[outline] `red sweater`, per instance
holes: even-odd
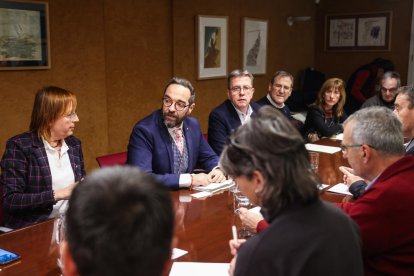
[[[363,252],[365,275],[414,275],[414,164],[414,156],[409,155],[402,158],[390,166],[380,175],[375,184],[366,191],[359,199],[354,202],[336,204],[355,220],[360,227],[363,244]]]

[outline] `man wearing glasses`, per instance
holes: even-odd
[[[404,155],[402,125],[398,118],[392,114],[392,110],[382,107],[370,107],[358,111],[348,118],[344,124],[343,141],[341,146],[344,158],[347,159],[355,174],[360,176],[368,181],[367,189],[357,201],[337,204],[360,226],[365,275],[414,275],[414,213],[411,208],[414,201],[414,187],[412,182],[414,178],[414,155]]]
[[[380,82],[381,86],[377,94],[370,98],[365,101],[361,108],[364,108],[372,106],[384,106],[390,109],[394,109],[394,103],[397,95],[397,91],[401,84],[400,77],[399,73],[395,71],[388,71],[382,76]]]
[[[272,106],[284,114],[289,121],[298,129],[299,129],[303,126],[302,122],[292,117],[290,110],[285,103],[292,93],[294,78],[291,74],[285,71],[278,71],[273,74],[270,82],[269,82],[267,95],[262,98],[256,102],[261,106],[268,105]]]
[[[166,86],[162,100],[162,107],[137,123],[132,131],[128,147],[128,156],[127,163],[139,167],[146,172],[153,175],[168,187],[175,188],[206,185],[212,182],[221,182],[226,179],[221,170],[217,168],[218,162],[218,157],[211,148],[204,138],[197,120],[193,117],[189,116],[195,106],[195,90],[189,81],[181,78],[172,78]],[[197,165],[208,173],[192,174]]]
[[[405,145],[405,155],[409,154],[414,155],[414,88],[411,86],[405,86],[398,89],[398,94],[395,101],[395,106],[394,113],[400,121],[402,125],[402,129],[404,137]],[[349,186],[349,190],[352,194],[354,199],[358,198],[366,191],[367,185],[365,181],[359,177],[353,174],[353,169],[346,167],[341,167],[339,168],[344,174],[344,182]],[[346,151],[346,148],[343,148],[343,151]]]
[[[227,95],[228,99],[214,109],[209,116],[208,141],[211,146],[217,155],[220,155],[231,133],[241,125],[247,122],[253,116],[254,116],[260,107],[261,106],[255,103],[250,103],[254,93],[253,80],[253,75],[246,70],[235,69],[230,73],[227,79]]]

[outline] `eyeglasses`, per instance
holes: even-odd
[[[188,104],[188,105],[181,101],[175,102],[170,98],[168,97],[163,97],[162,100],[163,100],[163,104],[165,107],[169,107],[174,103],[174,106],[177,111],[181,111],[185,108],[191,104]]]
[[[364,144],[352,144],[348,145],[344,144],[341,144],[340,147],[343,153],[345,153],[346,152],[348,148],[352,148],[359,147],[363,146]],[[376,148],[370,145],[365,144],[366,145],[371,148],[376,149]]]
[[[66,118],[72,121],[74,121],[77,117],[78,119],[77,113],[75,112],[73,112],[67,115],[65,115]]]
[[[399,89],[395,88],[392,88],[388,89],[382,86],[381,87],[381,92],[386,93],[388,91],[393,94],[397,93],[397,90]]]
[[[282,88],[287,91],[288,91],[292,88],[290,86],[278,84],[276,83],[274,84],[273,85],[273,86],[275,89],[282,90]]]
[[[251,91],[252,89],[252,87],[250,86],[245,86],[241,87],[239,86],[235,86],[231,88],[230,87],[230,92],[231,90],[232,94],[237,94],[241,92],[242,91],[246,92],[247,93]]]

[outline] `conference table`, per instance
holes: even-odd
[[[189,252],[174,261],[191,262],[227,263],[231,260],[228,243],[232,237],[231,226],[236,225],[239,230],[242,226],[238,217],[234,212],[235,201],[232,191],[223,191],[206,198],[198,199],[189,196],[195,191],[184,190],[170,191],[175,210],[175,235],[172,246]],[[62,275],[57,265],[59,250],[54,238],[55,221],[51,219],[31,226],[6,233],[0,234],[0,248],[22,255],[20,261],[4,266],[0,266],[0,276],[5,275]],[[322,183],[332,186],[342,181],[343,174],[337,168],[342,165],[347,165],[347,161],[343,159],[341,151],[333,154],[320,153],[318,173]],[[328,192],[325,190],[321,192],[321,199],[331,202],[341,202],[345,196]],[[332,146],[339,146],[340,141],[325,139],[321,139],[317,144]]]

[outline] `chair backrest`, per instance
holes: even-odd
[[[121,153],[116,153],[103,156],[96,157],[96,159],[100,167],[104,167],[118,165],[122,165],[126,164],[127,160],[127,152],[119,152]]]

